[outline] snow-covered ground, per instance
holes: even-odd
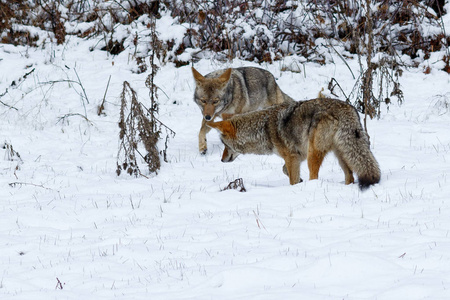
[[[115,175],[118,145],[120,94],[125,79],[138,92],[139,100],[148,104],[149,98],[145,82],[147,74],[136,74],[137,67],[127,51],[114,57],[98,50],[88,51],[91,42],[72,38],[65,46],[34,49],[0,44],[0,93],[9,90],[0,100],[0,143],[5,146],[0,152],[0,299],[337,299],[450,299],[450,76],[433,67],[431,74],[425,75],[422,67],[405,71],[400,79],[405,98],[404,105],[392,104],[388,110],[383,106],[380,120],[368,121],[372,150],[382,169],[382,182],[361,193],[356,185],[345,186],[343,173],[333,155],[327,156],[317,180],[290,186],[281,169],[284,162],[278,157],[242,155],[233,163],[225,164],[220,161],[222,146],[216,131],[208,134],[209,151],[205,157],[198,154],[197,136],[202,116],[192,99],[194,84],[189,66],[177,68],[168,63],[158,72],[156,83],[160,88],[160,119],[177,133],[169,142],[168,163],[163,163],[159,174],[148,179]],[[334,77],[348,93],[355,82],[347,67],[338,56],[326,66],[303,62],[299,72],[280,71],[288,60],[260,66],[272,72],[283,90],[297,100],[312,98]],[[222,68],[255,65],[238,59],[230,65],[203,59],[195,67],[203,74]],[[237,178],[242,178],[247,192],[221,189]],[[96,115],[111,75],[111,80],[106,97],[105,115]],[[356,59],[346,61],[356,75],[359,69]],[[308,170],[305,162],[301,168],[302,178],[308,179]],[[83,100],[78,75],[89,101]]]

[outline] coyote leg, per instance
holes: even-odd
[[[318,175],[320,167],[323,161],[326,154],[322,151],[317,150],[314,145],[314,141],[310,139],[308,150],[307,161],[310,174],[310,180],[318,179]]]
[[[206,134],[212,129],[207,126],[206,125],[206,121],[203,117],[201,127],[199,133],[199,151],[202,155],[206,154],[207,150],[207,143]]]
[[[340,154],[335,152],[337,158],[341,167],[344,172],[345,176],[345,183],[346,185],[354,183],[353,171],[351,169],[346,162],[342,157]]]
[[[302,180],[300,177],[300,158],[298,155],[294,154],[289,154],[284,157],[285,163],[283,167],[283,172],[288,175],[290,184],[293,185],[302,182]]]

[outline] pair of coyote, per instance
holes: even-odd
[[[377,162],[370,150],[368,137],[361,125],[358,113],[354,107],[341,100],[321,98],[297,102],[281,91],[272,74],[265,70],[253,67],[243,67],[241,68],[221,70],[202,76],[194,67],[192,70],[196,85],[194,99],[203,113],[202,125],[199,134],[199,150],[203,155],[207,150],[206,135],[210,128],[217,129],[221,134],[221,139],[225,147],[222,157],[222,162],[231,162],[240,154],[277,154],[285,160],[283,171],[289,178],[290,185],[296,184],[303,181],[300,177],[300,163],[306,159],[308,164],[310,179],[317,179],[319,170],[325,156],[330,151],[334,152],[345,175],[345,184],[354,183],[353,171],[357,174],[360,188],[364,189],[380,181],[380,170]],[[222,117],[223,121],[213,122],[216,116]]]

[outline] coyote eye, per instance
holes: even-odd
[[[205,99],[200,99],[201,103],[206,104],[207,102],[207,100]]]
[[[214,99],[213,102],[213,104],[218,104],[219,103],[219,99]]]

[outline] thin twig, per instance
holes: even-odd
[[[5,103],[2,101],[0,101],[0,105],[1,104],[11,109],[13,109],[17,111],[18,111],[18,109]]]
[[[256,219],[256,222],[259,228],[261,229],[261,225],[263,229],[267,231],[267,230],[260,219],[256,212],[253,210],[254,215]]]
[[[80,78],[76,70],[76,68],[74,68],[74,71],[78,79],[78,82],[83,92],[84,96],[84,97],[86,100],[87,104],[89,104],[89,101],[87,97],[86,92],[82,83],[81,82]],[[82,102],[84,109],[86,120],[87,118],[87,114],[86,105],[84,101],[82,99]]]
[[[28,185],[42,188],[49,190],[53,190],[53,189],[46,187],[40,184],[29,183],[25,182],[12,182],[8,184],[11,187],[15,187],[16,185],[20,185],[20,186],[24,185]]]
[[[63,289],[63,285],[59,279],[57,277],[56,280],[57,278],[57,283],[55,289],[61,289],[62,290]]]
[[[98,115],[100,116],[102,113],[104,108],[104,104],[106,99],[107,92],[109,87],[111,76],[110,74],[107,84],[107,85],[103,98],[102,102],[98,109]]]
[[[338,95],[335,94],[334,91],[333,92],[335,86],[338,86],[341,91],[343,94],[347,102],[349,99],[342,88],[338,82],[335,78],[332,78],[329,83],[328,85],[328,89],[333,95],[337,97]],[[334,81],[334,85],[333,83]]]
[[[91,121],[85,116],[79,113],[70,113],[68,114],[67,114],[59,118],[57,122],[58,124],[60,121],[64,121],[66,118],[74,116],[79,116],[86,120],[90,125],[93,125],[93,122]]]
[[[67,79],[54,80],[43,82],[38,82],[38,84],[45,85],[45,84],[49,84],[53,85],[57,83],[62,83],[66,82],[69,83],[73,83],[78,84],[81,88],[83,92],[83,94],[81,94],[75,89],[74,89],[81,98],[85,98],[87,103],[89,104],[89,101],[87,97],[85,89],[78,75],[76,70],[74,69],[76,75],[78,79],[78,81]],[[85,103],[82,99],[82,103],[84,108],[85,117],[87,120],[87,112]]]
[[[35,68],[32,69],[32,70],[26,73],[20,78],[16,81],[18,82],[17,84],[15,80],[11,83],[10,87],[17,88],[23,81],[23,80],[27,79],[27,77],[35,71]],[[18,111],[18,109],[5,103],[2,101],[0,101],[0,104],[15,110]],[[8,88],[6,88],[4,92],[1,95],[0,93],[0,98],[4,96],[8,93]]]
[[[81,87],[85,97],[87,104],[89,104],[89,101],[85,90],[83,85],[77,72],[75,68],[74,67],[74,71],[78,79],[78,82],[80,86]]]
[[[331,43],[330,41],[329,43],[328,43],[330,47],[334,50],[344,63],[347,67],[351,73],[353,78],[354,80],[355,78],[355,76],[353,72],[350,67],[346,61],[342,56],[335,48]]]
[[[171,128],[166,125],[161,121],[157,118],[155,118],[154,121],[157,121],[160,125],[164,127],[169,131],[170,131],[171,135],[174,137],[176,133]],[[140,103],[141,106],[150,114],[151,114],[151,112],[144,104]]]

